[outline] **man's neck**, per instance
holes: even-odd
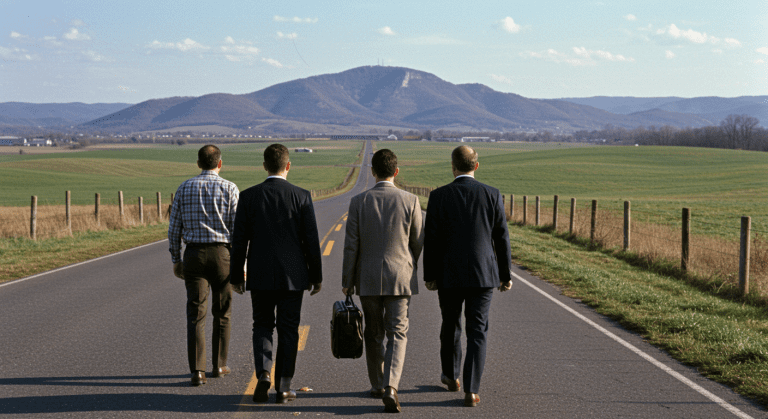
[[[394,177],[386,178],[381,178],[375,177],[377,183],[382,182],[387,182],[394,183]]]

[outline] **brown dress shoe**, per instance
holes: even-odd
[[[271,386],[271,378],[270,373],[265,371],[260,376],[255,389],[253,397],[253,401],[256,403],[263,403],[267,402],[269,397],[268,392]]]
[[[206,379],[205,372],[201,371],[196,371],[196,372],[192,374],[191,381],[191,385],[194,386],[199,386],[205,384],[206,384],[207,380]]]
[[[383,389],[371,389],[370,392],[371,397],[380,399],[384,396],[385,392],[385,390]]]
[[[296,392],[292,390],[287,390],[289,391],[282,392],[278,392],[276,396],[276,403],[279,404],[284,404],[293,401],[297,398],[297,396]]]
[[[394,387],[388,386],[385,390],[383,395],[382,400],[385,406],[385,412],[390,413],[400,413],[401,409],[398,398],[397,391]]]
[[[214,368],[212,372],[212,378],[217,378],[222,377],[230,373],[231,373],[231,369],[227,366],[222,366],[224,367]]]
[[[459,379],[452,380],[443,374],[441,374],[441,382],[447,386],[448,391],[456,392],[460,390],[460,384]]]
[[[469,407],[475,407],[480,401],[479,395],[475,393],[465,393],[464,406]]]

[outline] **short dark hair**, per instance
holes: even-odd
[[[466,145],[462,145],[454,149],[451,155],[452,163],[456,170],[463,173],[467,173],[474,170],[478,161],[478,156],[476,151],[472,148]]]
[[[397,157],[390,149],[380,149],[372,156],[371,165],[378,178],[388,178],[394,176],[397,166]]]
[[[198,162],[201,169],[206,170],[213,170],[217,168],[218,164],[221,159],[221,152],[219,148],[214,145],[209,144],[202,147],[198,152]]]
[[[289,161],[289,152],[287,148],[280,144],[272,144],[266,148],[264,152],[264,161],[265,167],[269,173],[275,174],[280,172],[285,169]]]

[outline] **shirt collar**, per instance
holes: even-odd
[[[475,179],[473,175],[465,174],[461,174],[463,175],[456,176],[455,179],[457,179],[463,177],[467,177]]]
[[[394,186],[395,186],[393,182],[384,180],[383,181],[379,181],[375,184],[377,185],[382,184],[388,184]]]
[[[273,176],[268,176],[267,179],[277,179],[288,180],[285,177],[277,175],[271,175]]]
[[[203,170],[201,173],[201,175],[216,176],[218,176],[218,174],[213,170]]]

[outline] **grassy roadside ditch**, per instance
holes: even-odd
[[[702,375],[729,386],[740,394],[754,399],[764,407],[768,407],[768,307],[759,301],[747,302],[722,297],[673,276],[657,273],[616,257],[608,252],[592,249],[532,227],[521,227],[510,223],[510,236],[513,260],[533,273],[560,287],[564,295],[580,299],[598,312],[620,322],[623,327],[636,332],[683,363],[696,367]]]

